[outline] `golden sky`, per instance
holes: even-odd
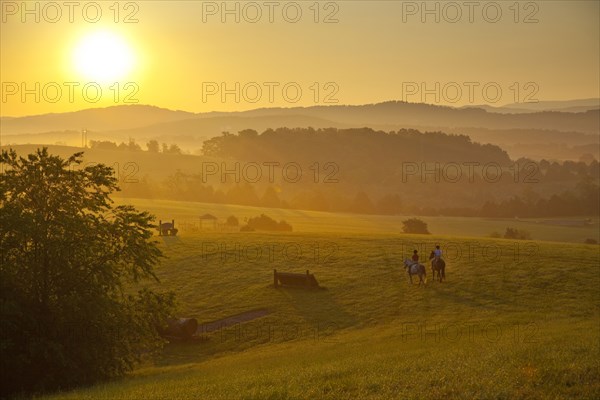
[[[41,2],[1,1],[0,70],[2,89],[0,116],[16,116],[67,111],[135,102],[196,112],[244,110],[261,107],[311,106],[317,104],[358,104],[397,100],[460,106],[482,104],[497,105],[535,100],[559,100],[599,97],[600,78],[599,1],[525,1],[471,2],[428,2],[424,10],[422,2],[368,1],[227,2],[225,11],[223,2],[181,1],[153,1],[119,2],[109,1],[87,2]]]

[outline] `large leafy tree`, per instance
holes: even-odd
[[[75,154],[67,159],[52,155],[44,148],[24,158],[12,151],[2,151],[0,182],[0,355],[2,395],[20,391],[41,391],[94,382],[124,374],[146,355],[157,349],[162,342],[156,328],[164,323],[173,306],[173,293],[159,294],[141,286],[142,279],[156,279],[153,269],[162,255],[156,243],[152,240],[153,216],[129,206],[113,206],[109,196],[118,188],[112,169],[104,165],[82,166],[82,153]]]

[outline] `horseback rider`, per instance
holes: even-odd
[[[412,256],[410,260],[405,258],[404,261],[404,266],[407,270],[410,281],[412,284],[412,275],[419,275],[419,284],[426,284],[426,277],[425,266],[419,263],[419,258],[418,251],[415,249]]]
[[[434,260],[434,264],[437,265],[437,263],[441,258],[442,254],[442,250],[441,250],[439,245],[436,245],[434,251],[433,249]]]
[[[413,252],[412,258],[413,264],[414,266],[415,264],[418,265],[419,263],[419,258],[418,251],[415,249]]]

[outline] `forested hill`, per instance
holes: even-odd
[[[280,128],[275,130],[269,129],[260,134],[253,130],[245,130],[235,134],[224,133],[223,135],[204,142],[203,151],[205,155],[243,160],[288,162],[293,161],[301,163],[332,161],[348,166],[371,168],[394,167],[403,162],[427,162],[454,163],[473,162],[486,163],[493,162],[503,165],[510,164],[510,159],[507,153],[496,145],[474,143],[467,135],[450,135],[440,132],[430,132],[422,133],[416,130],[401,130],[394,132],[375,131],[369,128],[345,129]]]

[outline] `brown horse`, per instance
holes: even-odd
[[[436,276],[436,271],[439,279],[439,282],[442,282],[442,279],[445,279],[445,262],[441,257],[436,263],[434,251],[432,251],[429,258],[431,261],[431,265],[433,277],[434,280]]]

